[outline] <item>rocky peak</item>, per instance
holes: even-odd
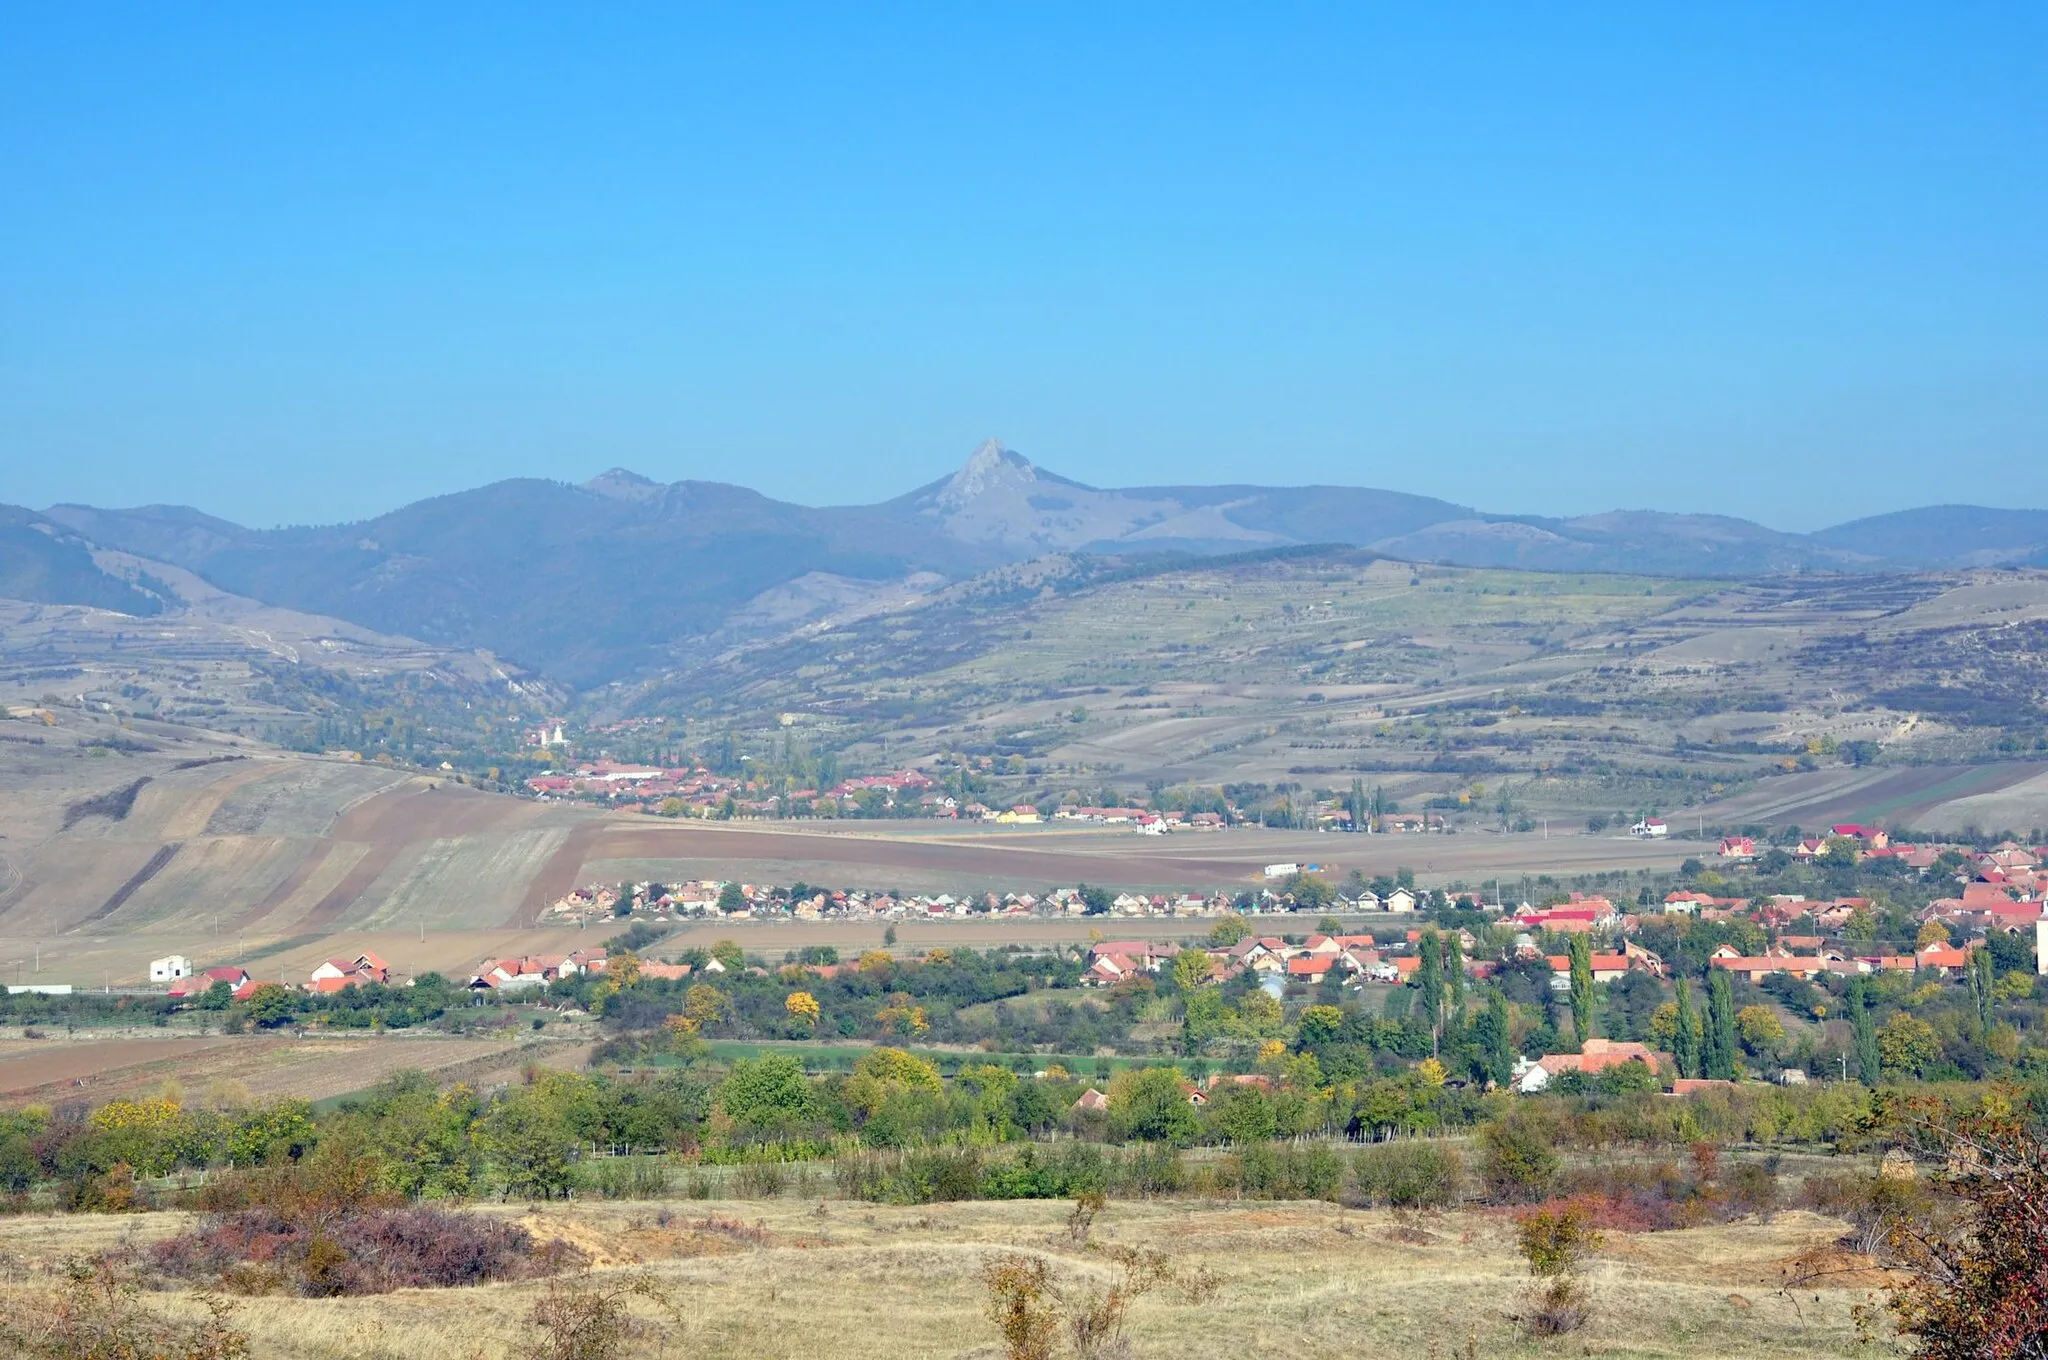
[[[1026,457],[1002,446],[999,440],[991,438],[977,448],[958,472],[948,479],[936,498],[937,507],[945,511],[958,510],[998,490],[1027,486],[1038,481],[1037,469]]]
[[[584,483],[581,489],[613,499],[628,501],[646,501],[659,496],[664,489],[661,484],[639,474],[623,468],[614,467]]]

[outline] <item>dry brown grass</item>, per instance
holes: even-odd
[[[1000,1353],[984,1310],[982,1268],[996,1251],[1039,1253],[1074,1284],[1107,1283],[1112,1263],[1072,1242],[1065,1201],[903,1207],[779,1200],[753,1203],[591,1204],[486,1210],[515,1215],[540,1237],[560,1236],[595,1252],[599,1274],[644,1269],[671,1290],[682,1320],[649,1329],[631,1353],[652,1357],[992,1357]],[[1554,1356],[1556,1345],[1524,1340],[1508,1316],[1528,1280],[1510,1218],[1473,1212],[1412,1219],[1315,1205],[1159,1203],[1110,1205],[1093,1228],[1096,1243],[1161,1249],[1183,1269],[1212,1272],[1218,1288],[1199,1304],[1170,1289],[1145,1296],[1130,1312],[1134,1354],[1141,1356],[1361,1356]],[[1772,1221],[1651,1235],[1612,1234],[1589,1270],[1595,1315],[1569,1349],[1613,1357],[1800,1357],[1854,1352],[1851,1306],[1868,1297],[1868,1282],[1780,1293],[1780,1264],[1838,1236],[1839,1223],[1789,1212]],[[256,1355],[309,1360],[493,1360],[520,1355],[538,1283],[446,1291],[410,1291],[364,1299],[251,1299],[237,1311]],[[17,1265],[0,1297],[10,1307],[68,1252],[104,1250],[131,1234],[150,1239],[176,1227],[173,1215],[128,1217],[34,1217],[0,1221],[0,1253]],[[193,1295],[160,1295],[163,1306],[199,1316]]]

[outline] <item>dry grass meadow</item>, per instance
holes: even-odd
[[[1167,1289],[1141,1299],[1130,1316],[1132,1356],[1445,1357],[1482,1356],[1799,1357],[1859,1354],[1851,1309],[1874,1298],[1868,1277],[1786,1292],[1781,1271],[1799,1255],[1835,1240],[1843,1225],[1802,1211],[1718,1227],[1607,1238],[1591,1271],[1596,1313],[1587,1329],[1548,1343],[1523,1337],[1510,1317],[1528,1283],[1506,1215],[1482,1212],[1402,1215],[1322,1204],[1166,1201],[1111,1204],[1095,1225],[1094,1242],[1152,1247],[1219,1280],[1200,1303]],[[1108,1283],[1103,1255],[1077,1246],[1065,1231],[1066,1202],[1034,1201],[898,1207],[786,1198],[762,1201],[583,1203],[485,1209],[522,1220],[539,1238],[564,1237],[593,1257],[600,1278],[647,1271],[671,1292],[675,1313],[666,1319],[643,1305],[644,1325],[627,1353],[645,1357],[1000,1357],[995,1330],[982,1316],[981,1264],[1002,1250],[1047,1254],[1066,1279]],[[235,1310],[255,1356],[291,1360],[494,1360],[528,1353],[527,1315],[544,1286],[524,1283],[344,1299],[249,1298]],[[26,1217],[0,1220],[0,1307],[30,1308],[43,1280],[69,1254],[97,1252],[177,1231],[183,1214]],[[198,1317],[193,1294],[153,1294],[151,1307]]]

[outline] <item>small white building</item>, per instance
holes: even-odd
[[[175,954],[151,961],[149,976],[151,982],[169,982],[189,977],[192,973],[192,965],[187,957]]]
[[[1643,839],[1656,839],[1669,837],[1669,826],[1663,819],[1645,818],[1630,827],[1630,834]]]

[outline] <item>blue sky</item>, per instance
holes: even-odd
[[[37,6],[7,2],[0,75],[0,501],[187,502],[252,524],[345,520],[508,475],[579,480],[617,463],[659,478],[729,479],[810,504],[882,500],[942,474],[991,434],[1063,474],[1101,485],[1229,481],[1390,486],[1502,510],[1567,513],[1621,506],[1734,513],[1797,529],[1934,500],[2043,505],[2048,448],[2048,6],[1323,6]]]

